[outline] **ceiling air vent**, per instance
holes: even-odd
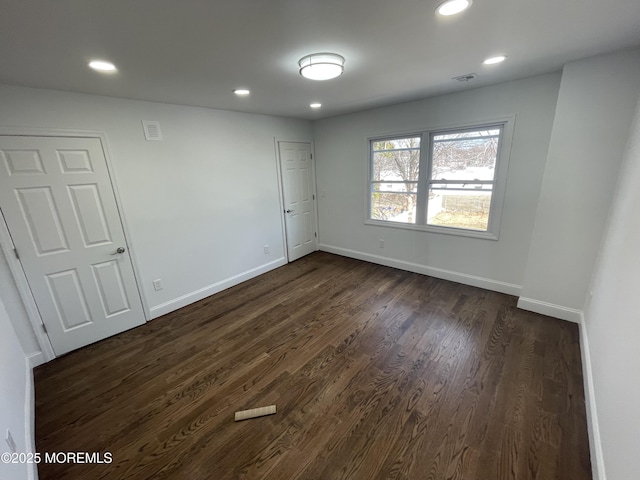
[[[143,119],[142,123],[145,136],[147,141],[159,141],[163,139],[160,127],[160,123],[157,121],[144,121]]]
[[[467,74],[466,74],[454,77],[451,79],[456,80],[462,82],[467,82],[476,78],[478,76],[474,73],[469,73]]]

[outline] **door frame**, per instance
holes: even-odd
[[[312,165],[314,196],[313,204],[315,219],[315,230],[318,236],[315,239],[315,251],[318,251],[320,233],[319,228],[317,182],[314,142],[309,139],[299,139],[293,140],[280,137],[274,137],[274,144],[276,160],[277,175],[279,198],[281,224],[285,259],[289,264],[288,242],[286,228],[285,206],[284,191],[282,175],[282,163],[280,155],[280,143],[305,143],[310,145],[310,151],[312,156],[311,161]]]
[[[23,127],[6,127],[0,126],[0,137],[9,136],[25,136],[81,138],[96,138],[100,141],[106,164],[110,184],[112,188],[125,239],[132,264],[134,279],[138,297],[143,307],[143,314],[146,322],[150,321],[149,305],[140,286],[141,276],[135,248],[132,242],[122,204],[115,180],[115,169],[111,161],[108,145],[107,136],[105,132],[87,130]],[[5,256],[18,291],[23,302],[27,315],[43,356],[44,363],[53,360],[56,356],[49,338],[45,331],[43,322],[20,261],[14,254],[14,245],[3,214],[0,209],[0,246]]]

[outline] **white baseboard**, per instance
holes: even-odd
[[[282,257],[273,261],[255,268],[246,271],[239,274],[174,299],[159,305],[150,308],[150,318],[154,319],[200,300],[269,271],[284,265],[287,263],[286,258]]]
[[[525,310],[560,319],[580,324],[582,317],[582,310],[575,309],[524,297],[520,297],[517,304],[518,308]]]
[[[45,358],[43,352],[35,352],[26,356],[26,376],[25,409],[24,415],[25,421],[25,443],[32,452],[36,453],[35,438],[35,391],[33,371],[34,368],[45,363]],[[30,464],[28,468],[28,480],[38,480],[38,473],[37,464]]]
[[[342,248],[324,244],[320,244],[319,249],[326,252],[366,261],[377,264],[393,267],[403,270],[439,278],[511,295],[518,296],[522,288],[520,285],[512,284],[485,278],[419,264],[395,259]]]
[[[597,413],[591,360],[588,336],[584,317],[581,313],[579,322],[581,357],[582,355],[583,376],[586,412],[593,480],[606,480],[606,475],[604,467],[604,461]]]
[[[35,352],[28,355],[27,354],[27,359],[31,369],[43,364],[46,363],[45,358],[43,353],[39,351],[40,352]]]
[[[27,453],[35,453],[35,393],[33,371],[34,361],[44,363],[44,358],[40,352],[25,357],[25,374],[26,378],[24,414],[24,432],[25,444],[27,447]],[[37,464],[32,463],[27,466],[28,480],[38,480],[38,475]],[[38,356],[42,359],[37,361]]]

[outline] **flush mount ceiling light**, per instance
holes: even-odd
[[[238,88],[240,89],[234,89],[233,92],[234,93],[239,96],[246,96],[250,94],[250,90],[246,89],[242,89]]]
[[[88,63],[88,66],[94,70],[104,73],[113,73],[117,71],[117,69],[113,63],[101,60],[93,60]]]
[[[318,109],[321,108],[322,104],[318,102],[315,102],[310,104],[310,107],[314,109]]]
[[[339,76],[343,73],[345,60],[341,55],[330,53],[317,53],[303,57],[298,63],[300,68],[299,73],[304,77],[309,79],[321,81],[335,78]]]
[[[437,13],[443,16],[449,16],[454,15],[463,11],[470,7],[472,3],[472,0],[447,0],[439,5],[437,8]]]
[[[490,57],[484,60],[483,64],[487,65],[491,65],[500,63],[506,60],[507,57],[504,55],[497,55],[499,56]]]

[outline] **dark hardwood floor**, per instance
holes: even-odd
[[[516,309],[515,297],[342,257],[318,252],[137,328],[72,353],[35,369],[36,440],[38,452],[110,452],[114,458],[111,464],[39,464],[40,479],[258,479],[309,480],[440,479],[490,480],[505,479],[582,480],[591,478],[577,325]],[[234,411],[277,403],[277,415],[234,423]]]

